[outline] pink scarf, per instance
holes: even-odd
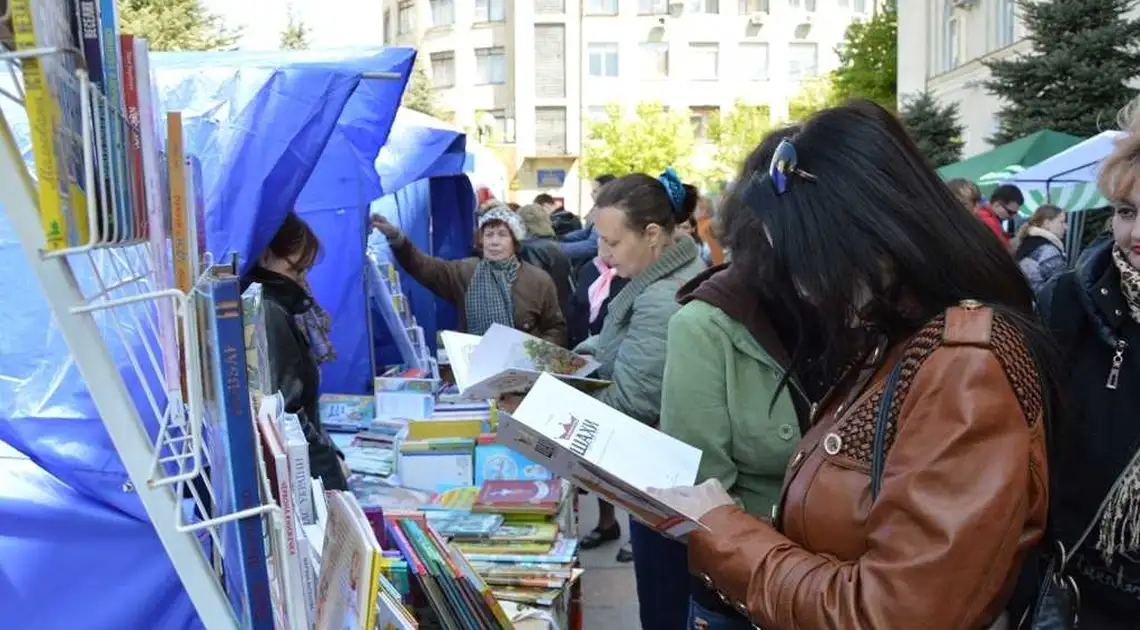
[[[595,257],[592,262],[598,270],[600,275],[588,288],[589,312],[589,319],[590,323],[594,323],[600,312],[603,304],[609,296],[611,283],[617,272],[605,263],[600,257]]]

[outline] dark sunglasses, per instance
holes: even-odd
[[[789,175],[796,175],[808,181],[816,181],[815,176],[798,168],[798,155],[794,145],[790,139],[785,138],[779,144],[774,152],[768,173],[769,178],[777,195],[782,195],[788,191]]]

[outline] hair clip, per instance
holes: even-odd
[[[684,202],[685,196],[685,191],[683,183],[675,171],[672,167],[668,167],[657,179],[665,189],[671,205],[675,212],[680,210]]]
[[[815,181],[816,177],[812,174],[798,168],[798,155],[795,147],[790,139],[784,138],[779,144],[773,154],[768,173],[769,178],[776,193],[781,195],[787,192],[788,187],[789,175],[796,175],[808,181]]]

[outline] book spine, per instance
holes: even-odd
[[[196,278],[201,272],[201,266],[206,257],[206,240],[205,217],[206,213],[202,175],[202,167],[200,161],[194,155],[187,155],[184,169],[186,178],[185,187],[189,239],[188,243],[191,277]]]
[[[184,133],[181,112],[170,112],[166,114],[167,137],[167,166],[170,184],[171,226],[174,279],[174,288],[187,294],[193,289],[193,280],[190,269],[189,217],[185,183]]]
[[[110,184],[107,194],[110,203],[108,224],[110,229],[108,240],[112,242],[122,242],[129,239],[127,215],[126,176],[124,135],[125,129],[122,117],[122,93],[120,73],[118,13],[116,0],[98,0],[102,50],[103,80],[101,87],[105,100],[101,118],[102,132],[107,160],[104,165],[104,173]]]
[[[215,307],[215,363],[221,371],[221,396],[225,420],[228,451],[226,459],[229,464],[236,512],[261,505],[259,473],[256,457],[258,446],[251,413],[247,383],[239,280],[235,276],[215,280],[212,292]],[[249,604],[252,630],[274,630],[273,610],[266,559],[263,522],[261,516],[240,519],[237,524],[240,552],[245,571],[245,596]]]
[[[39,213],[47,251],[67,248],[70,228],[64,211],[66,182],[60,179],[66,177],[66,167],[62,162],[63,155],[58,155],[55,139],[60,121],[59,109],[52,94],[51,80],[45,67],[46,58],[31,56],[21,61],[25,98],[39,197]],[[10,10],[16,48],[20,50],[31,49],[50,44],[47,34],[42,32],[44,26],[35,13],[36,0],[11,0]]]
[[[94,117],[92,123],[97,131],[93,136],[96,162],[96,189],[88,191],[89,211],[95,212],[98,219],[96,223],[97,231],[96,240],[106,242],[110,239],[113,208],[108,196],[113,189],[110,176],[109,159],[111,152],[108,140],[108,127],[104,109],[100,103],[98,107],[93,103],[91,113]],[[99,94],[105,95],[105,85],[100,9],[97,0],[78,0],[78,32],[82,47],[89,80]]]
[[[274,441],[281,450],[281,457],[275,457],[275,466],[287,547],[286,569],[289,574],[287,596],[292,603],[294,601],[292,623],[294,630],[304,630],[310,626],[307,609],[308,596],[306,592],[304,573],[299,543],[293,496],[292,482],[290,478],[287,457],[284,452],[282,437],[272,422],[265,422],[262,429],[270,431],[274,434]],[[304,607],[304,610],[295,610],[299,607]]]
[[[144,238],[147,233],[146,187],[143,169],[143,153],[141,139],[138,88],[134,36],[129,34],[122,34],[120,38],[121,48],[123,97],[127,128],[128,181],[130,182],[130,193],[133,226],[132,239]]]

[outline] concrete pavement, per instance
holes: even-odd
[[[628,539],[628,516],[619,510],[618,518],[622,526],[622,538],[620,542],[609,543],[597,549],[581,552],[580,557],[585,571],[582,580],[583,628],[587,630],[641,630],[638,614],[637,596],[632,563],[617,563],[615,557],[620,545]],[[581,495],[579,499],[579,527],[582,534],[591,530],[597,521],[597,502],[593,495]]]

